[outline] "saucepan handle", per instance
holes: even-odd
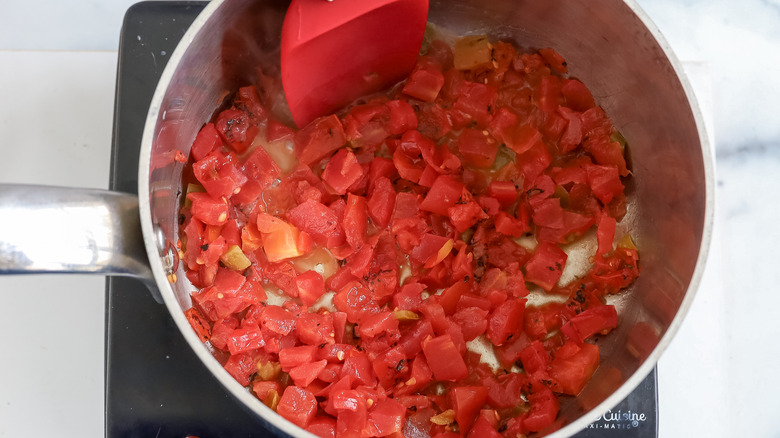
[[[150,269],[141,231],[137,196],[123,193],[91,189],[11,184],[0,184],[0,274],[79,273],[88,273],[137,277],[145,283],[155,295],[159,295]]]

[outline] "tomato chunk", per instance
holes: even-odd
[[[426,361],[430,368],[436,380],[445,381],[455,381],[466,377],[468,373],[465,362],[458,348],[453,341],[449,333],[435,338],[429,338],[422,341],[422,349],[425,355]]]
[[[294,386],[288,386],[284,391],[277,408],[277,413],[288,420],[302,428],[306,428],[315,416],[317,408],[317,401],[313,394],[305,389]]]
[[[448,209],[456,204],[461,197],[464,188],[463,184],[458,182],[448,175],[439,175],[436,179],[420,205],[420,209],[431,212],[443,215],[448,215]]]
[[[567,259],[567,254],[556,245],[548,242],[544,242],[538,245],[533,255],[526,265],[526,274],[525,279],[540,286],[547,291],[551,290],[558,281],[562,273],[563,267]]]

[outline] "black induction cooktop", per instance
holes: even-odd
[[[274,435],[263,422],[247,410],[226,391],[202,364],[186,343],[163,305],[157,303],[144,285],[133,279],[116,277],[107,279],[105,369],[105,434],[107,438],[156,437],[262,437]],[[160,75],[177,43],[200,11],[206,6],[205,2],[150,1],[133,5],[126,14],[120,40],[112,153],[110,189],[130,193],[137,193],[137,163],[146,113]],[[641,385],[620,404],[576,436],[580,438],[616,437],[649,438],[657,436],[657,397],[656,374],[654,370]]]

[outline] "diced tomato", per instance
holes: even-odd
[[[244,172],[249,180],[256,182],[259,189],[261,191],[272,185],[281,173],[281,169],[268,153],[263,147],[256,147],[244,164]],[[242,186],[242,191],[246,189]]]
[[[464,186],[448,175],[440,175],[435,181],[420,205],[420,209],[446,216],[448,215],[448,209],[456,204],[461,197],[463,192]]]
[[[346,134],[339,118],[334,115],[319,118],[313,121],[295,134],[295,148],[299,162],[305,165],[311,165],[317,162],[345,144],[346,140]]]
[[[388,128],[391,134],[396,135],[401,134],[408,130],[415,130],[418,124],[417,117],[412,106],[404,100],[393,100],[386,103],[387,106],[390,110],[390,118],[388,124]]]
[[[510,181],[491,181],[488,188],[488,196],[495,199],[500,203],[502,207],[507,207],[514,203],[518,195],[518,190],[514,183]]]
[[[295,386],[288,386],[285,390],[281,398],[277,407],[277,413],[298,426],[302,428],[306,428],[315,416],[317,409],[317,401],[313,394],[305,389]]]
[[[523,322],[523,314],[526,300],[522,299],[509,299],[494,309],[488,320],[487,336],[494,345],[498,346],[502,345],[513,337],[519,335]]]
[[[503,436],[498,432],[494,426],[490,424],[486,418],[480,416],[471,428],[467,436],[469,438],[499,438]]]
[[[192,192],[187,194],[187,198],[192,202],[191,211],[193,216],[204,223],[210,225],[222,225],[228,220],[229,205],[227,201],[223,199],[216,199],[207,193]]]
[[[301,342],[308,345],[319,346],[335,343],[335,333],[333,317],[330,314],[326,315],[318,313],[304,313],[297,319],[295,327],[295,333]]]
[[[434,338],[429,338],[422,341],[422,349],[428,364],[436,380],[443,381],[456,381],[466,377],[468,373],[463,357],[449,334],[445,334]]]
[[[380,311],[378,306],[371,297],[371,291],[358,281],[351,281],[339,290],[333,300],[335,307],[346,314],[349,322],[358,323],[366,316]]]
[[[460,94],[453,105],[453,110],[460,114],[467,120],[472,120],[477,122],[478,126],[484,127],[488,125],[496,104],[497,92],[495,88],[489,85],[467,81],[461,84]]]
[[[450,392],[452,402],[452,406],[455,412],[455,419],[459,426],[464,431],[470,429],[479,411],[487,400],[488,392],[488,388],[483,386],[462,386],[453,388]]]
[[[363,175],[363,170],[354,154],[346,149],[340,149],[328,162],[322,174],[322,179],[334,190],[336,194],[344,195],[349,187],[361,179]]]
[[[403,88],[403,93],[410,96],[421,100],[425,102],[433,102],[444,84],[444,76],[441,71],[433,68],[423,68],[419,69],[415,69],[411,74],[407,82]]]
[[[367,208],[368,214],[376,225],[381,228],[387,227],[390,221],[396,201],[396,193],[392,186],[391,181],[385,176],[377,178],[367,202]]]
[[[230,356],[224,366],[225,370],[242,385],[245,386],[249,385],[251,375],[257,372],[257,364],[259,357],[256,350],[255,350],[233,355]]]
[[[400,433],[404,424],[406,409],[401,403],[392,399],[388,398],[375,403],[368,415],[368,425],[367,430],[370,436],[389,436],[395,433]]]
[[[295,315],[280,306],[269,305],[263,309],[260,320],[263,326],[275,333],[283,335],[289,334],[294,328],[296,320]]]
[[[568,71],[567,64],[565,60],[558,52],[551,48],[543,48],[539,50],[539,54],[543,57],[545,61],[552,69],[558,73],[563,74]]]
[[[234,355],[248,351],[259,349],[265,345],[262,335],[259,327],[250,327],[246,328],[239,328],[233,331],[228,338],[227,346],[230,353]]]
[[[244,111],[235,108],[231,108],[220,112],[215,123],[215,128],[220,134],[224,142],[227,144],[239,154],[246,151],[259,131],[258,127],[252,121],[250,116]]]
[[[360,196],[354,195],[350,193],[347,198],[347,203],[342,224],[346,237],[347,242],[352,248],[359,249],[366,243],[367,235],[367,219],[368,215],[366,199]]]
[[[376,378],[372,369],[371,362],[367,356],[367,355],[361,352],[350,352],[344,362],[342,370],[342,376],[351,375],[355,381],[362,385],[371,386],[376,383]]]
[[[564,266],[567,259],[566,253],[553,243],[545,242],[541,242],[536,248],[534,253],[526,265],[526,272],[525,279],[530,282],[535,283],[547,291],[551,290],[559,280]]]
[[[574,79],[565,79],[561,91],[566,101],[566,105],[576,111],[583,112],[595,106],[594,98],[586,86],[578,80]]]
[[[302,255],[298,247],[299,232],[297,228],[290,224],[278,218],[265,214],[258,215],[257,225],[262,237],[262,246],[268,261],[272,263]]]
[[[611,166],[590,165],[586,167],[588,182],[595,196],[606,205],[615,197],[619,196],[623,193],[624,187],[620,180],[618,168]]]
[[[371,338],[382,334],[386,335],[390,333],[398,330],[398,321],[391,312],[381,312],[366,317],[363,322],[359,326],[359,332],[361,337],[366,337]]]
[[[572,318],[562,327],[562,331],[572,340],[582,343],[591,336],[597,333],[604,333],[613,329],[617,326],[618,320],[616,309],[613,305],[601,305],[603,306],[592,307],[578,314]]]
[[[192,328],[195,330],[202,342],[204,342],[211,337],[211,326],[208,320],[196,307],[193,307],[184,312]]]
[[[530,409],[524,416],[522,423],[527,430],[534,432],[539,431],[552,424],[556,417],[560,408],[560,404],[551,390],[541,385],[535,392],[529,395]]]
[[[304,345],[285,349],[279,352],[279,362],[281,365],[283,371],[287,372],[293,368],[309,363],[313,362],[315,359],[318,347],[311,345]]]
[[[577,347],[573,354],[569,355],[558,354],[553,360],[550,365],[550,377],[554,380],[556,391],[566,394],[573,395],[578,395],[595,371],[599,364],[599,350],[597,346],[590,344],[584,343]],[[567,343],[561,349],[569,345],[573,345]]]
[[[319,202],[315,201],[309,200],[288,211],[286,215],[287,219],[298,229],[307,232],[318,244],[325,244],[328,240],[336,231],[342,229],[339,225],[340,221],[335,211]]]
[[[325,292],[325,282],[321,275],[315,271],[307,271],[304,273],[297,275],[295,280],[298,290],[299,296],[304,305],[309,306],[313,305]]]
[[[477,167],[486,168],[492,166],[495,160],[498,149],[498,144],[494,138],[486,131],[468,128],[463,130],[458,138],[458,151],[467,163]]]
[[[422,238],[420,244],[414,248],[410,254],[411,258],[421,264],[427,264],[432,261],[437,262],[442,260],[452,250],[452,239],[430,233],[426,233]]]
[[[541,341],[535,340],[533,342],[520,352],[520,359],[526,372],[532,374],[541,371],[545,371],[551,360]]]
[[[453,321],[457,323],[462,329],[464,340],[468,342],[485,333],[488,323],[487,317],[489,312],[488,310],[477,307],[466,307],[455,312],[453,316]]]
[[[213,123],[208,123],[201,128],[197,135],[191,147],[191,154],[196,161],[200,161],[212,152],[222,146],[223,143],[221,138]]]
[[[309,386],[325,368],[327,364],[327,359],[313,362],[302,364],[289,370],[289,374],[296,386],[304,388]]]
[[[323,416],[319,416],[310,421],[305,430],[321,438],[336,438],[336,420],[332,418]]]
[[[513,373],[500,375],[490,381],[487,400],[487,404],[497,409],[509,408],[517,406],[522,399],[524,388],[527,384],[527,380],[523,374]]]

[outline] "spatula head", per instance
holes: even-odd
[[[281,69],[284,92],[294,121],[301,128],[317,117],[333,112],[361,96],[378,91],[402,79],[410,73],[415,64],[424,36],[428,11],[428,0],[292,0],[283,24],[281,43]]]

